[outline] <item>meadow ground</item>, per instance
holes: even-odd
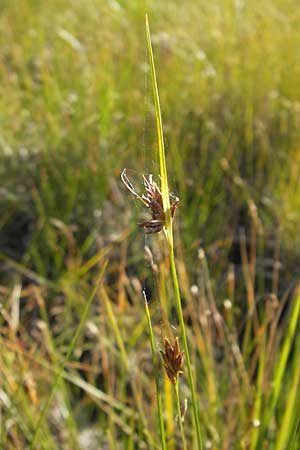
[[[88,0],[1,0],[0,12],[0,448],[5,450],[162,449],[157,400],[158,383],[167,450],[183,449],[182,430],[188,450],[197,450],[197,445],[186,351],[178,384],[181,410],[186,413],[182,428],[177,414],[176,391],[168,378],[159,350],[165,350],[165,337],[183,347],[167,242],[163,233],[146,236],[136,224],[145,210],[130,194],[119,178],[124,167],[138,191],[142,192],[142,175],[152,173],[156,182],[160,180],[154,105],[145,29],[145,11],[149,15],[164,127],[169,188],[181,199],[174,220],[175,257],[204,449],[296,450],[300,449],[300,367],[299,298],[300,140],[300,3],[295,0],[144,1]],[[158,368],[154,370],[142,289],[147,292]]]

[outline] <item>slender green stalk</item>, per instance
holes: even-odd
[[[105,301],[106,309],[109,321],[113,330],[115,334],[116,340],[120,350],[121,358],[123,367],[124,367],[129,375],[131,375],[132,369],[128,363],[129,359],[124,345],[122,336],[115,316],[109,299],[107,295],[105,290],[103,288],[102,293]],[[144,413],[143,408],[140,397],[138,393],[137,387],[132,376],[130,378],[130,382],[133,393],[137,406],[143,429],[143,433],[146,439],[150,449],[156,446],[148,430],[146,417]]]
[[[176,400],[177,409],[178,421],[179,423],[182,440],[183,446],[183,450],[187,450],[186,442],[185,437],[183,426],[183,422],[182,418],[180,405],[179,390],[179,384],[178,379],[174,386],[175,390]]]
[[[174,251],[173,245],[171,246],[169,242],[170,261],[172,276],[174,285],[175,293],[176,304],[180,327],[181,331],[181,335],[185,354],[185,358],[187,369],[188,376],[188,380],[191,392],[192,400],[192,407],[196,430],[198,446],[199,450],[203,448],[200,426],[199,413],[197,403],[196,395],[194,386],[193,377],[190,359],[188,344],[186,334],[185,326],[182,309],[180,293],[175,262]]]
[[[154,372],[156,388],[157,398],[157,403],[159,420],[161,439],[162,449],[167,450],[165,432],[163,417],[162,406],[161,391],[160,393],[159,378],[157,360],[156,356],[154,336],[152,326],[151,319],[146,296],[144,290],[143,292],[145,303],[145,308],[148,326],[151,346],[153,364],[154,368]]]
[[[201,450],[203,447],[200,426],[199,414],[197,404],[189,352],[182,309],[180,293],[176,269],[174,252],[173,239],[172,219],[171,215],[168,184],[166,162],[165,157],[163,131],[161,113],[155,67],[151,42],[151,38],[147,14],[146,17],[146,31],[150,66],[151,70],[152,83],[155,107],[159,156],[161,181],[161,187],[164,210],[166,219],[165,226],[165,232],[169,248],[171,269],[175,293],[176,306],[179,320],[182,338],[186,361],[188,376],[188,380],[191,392],[192,400],[192,406],[197,438],[198,449]]]
[[[30,445],[29,449],[32,450],[33,449],[41,427],[43,423],[46,414],[53,398],[55,392],[63,375],[65,365],[69,360],[73,353],[84,326],[87,319],[91,304],[96,294],[100,283],[103,277],[106,268],[107,262],[103,266],[103,267],[96,283],[87,301],[84,309],[82,313],[81,318],[73,338],[68,347],[65,359],[60,368],[57,372],[54,379],[50,392],[46,400],[36,425]]]

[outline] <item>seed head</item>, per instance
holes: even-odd
[[[164,348],[165,346],[164,353],[162,350],[161,353],[164,362],[164,366],[168,377],[173,384],[176,384],[178,377],[182,372],[181,367],[182,369],[183,357],[183,352],[180,351],[178,338],[177,336],[174,342],[174,346],[172,346],[169,340],[165,336],[164,343]]]

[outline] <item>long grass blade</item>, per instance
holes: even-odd
[[[171,219],[170,203],[169,194],[167,172],[164,145],[163,129],[159,96],[158,89],[155,67],[154,62],[154,58],[152,48],[150,30],[149,26],[148,17],[146,13],[146,30],[148,50],[149,59],[153,91],[155,110],[156,121],[157,131],[157,136],[159,159],[160,169],[161,183],[161,187],[163,202],[164,209],[166,217],[166,225],[165,229],[168,240],[172,241],[173,239],[172,233],[170,233]]]
[[[299,317],[300,309],[300,298],[299,287],[296,295],[292,309],[290,320],[288,328],[283,344],[282,349],[278,363],[276,368],[276,372],[273,383],[274,388],[271,396],[270,405],[267,411],[266,418],[264,422],[265,429],[267,429],[269,425],[277,404],[281,390],[283,377],[287,366],[287,362],[295,334]]]

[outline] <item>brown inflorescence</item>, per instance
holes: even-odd
[[[164,342],[165,349],[161,353],[164,362],[164,366],[168,377],[173,384],[176,384],[178,377],[182,372],[183,356],[183,352],[180,351],[178,337],[176,337],[173,347],[167,337],[165,337]]]
[[[140,196],[136,191],[133,185],[129,179],[126,173],[126,169],[124,169],[121,175],[121,178],[124,184],[127,188],[134,196],[137,199],[143,203],[151,212],[152,217],[151,220],[138,222],[138,225],[143,228],[146,234],[151,234],[160,232],[163,228],[165,224],[165,214],[163,206],[162,194],[157,184],[153,179],[153,176],[150,174],[148,178],[143,174],[143,181],[146,193]],[[174,201],[172,202],[170,207],[172,219],[174,217],[175,211],[179,202],[179,198],[175,197]]]

